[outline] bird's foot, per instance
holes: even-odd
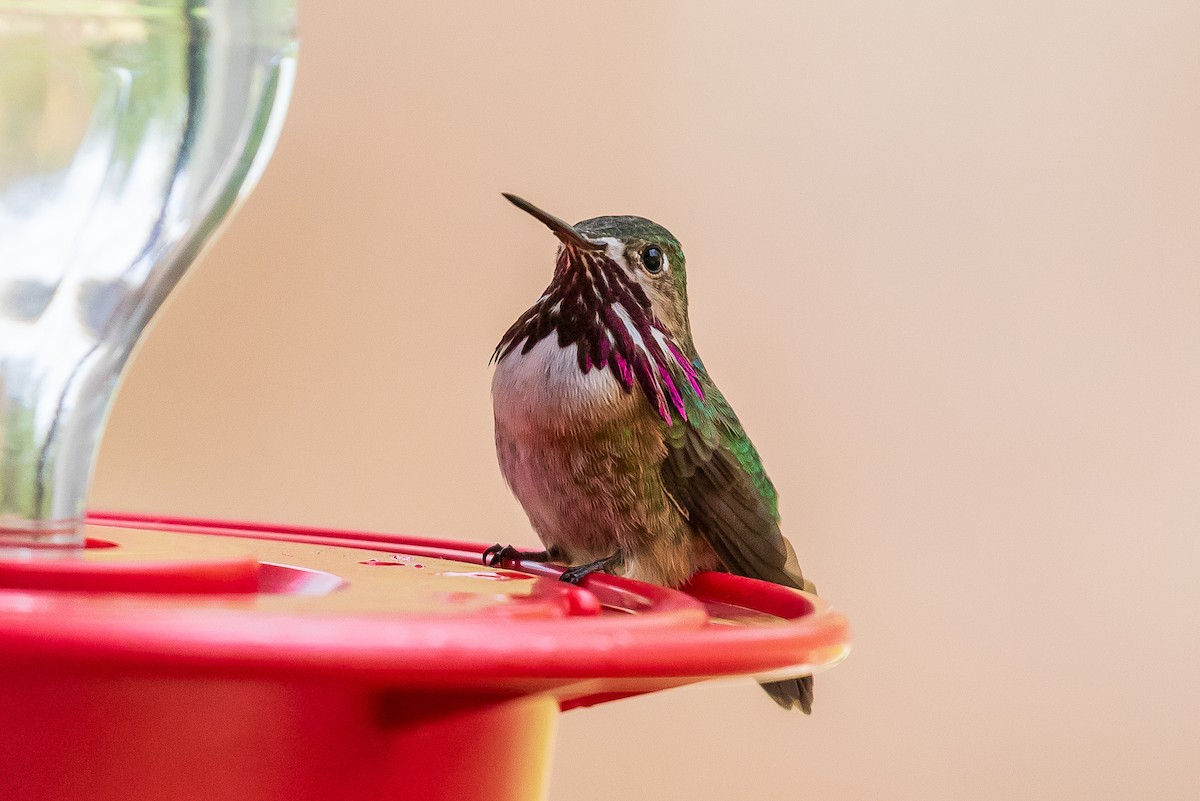
[[[483,565],[490,567],[496,567],[500,565],[505,558],[517,558],[518,552],[510,545],[503,545],[497,543],[487,548],[483,553],[481,560]]]
[[[560,575],[559,580],[572,585],[580,585],[583,580],[593,573],[606,571],[620,562],[622,557],[619,551],[607,557],[588,563],[568,568]]]
[[[502,545],[498,543],[487,548],[482,555],[482,563],[489,567],[499,567],[506,561],[525,561],[544,562],[552,558],[548,551],[526,552],[520,551],[511,545]]]

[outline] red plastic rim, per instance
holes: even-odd
[[[817,666],[838,660],[848,646],[848,621],[814,596],[727,574],[701,574],[682,592],[606,575],[590,576],[583,587],[601,604],[631,609],[638,614],[595,615],[582,608],[561,618],[507,619],[423,615],[275,614],[191,605],[164,606],[147,613],[91,596],[0,590],[0,658],[68,660],[85,664],[244,675],[293,675],[357,677],[406,685],[520,692],[587,679],[625,679],[753,674],[802,663]],[[323,544],[462,561],[478,569],[485,544],[363,532],[95,511],[88,518],[93,525]],[[718,625],[711,622],[703,602],[725,603],[775,617],[775,625]],[[556,572],[550,565],[520,565],[545,576]]]

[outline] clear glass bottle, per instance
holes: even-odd
[[[102,428],[122,367],[146,323],[232,208],[255,184],[274,148],[289,99],[297,56],[293,0],[0,0],[0,554],[37,546],[81,544],[85,500]]]

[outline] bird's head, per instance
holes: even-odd
[[[681,386],[702,396],[695,372],[694,352],[687,311],[685,260],[680,242],[663,226],[638,216],[600,216],[571,225],[516,196],[505,193],[508,200],[546,225],[560,241],[552,282],[540,298],[507,332],[496,350],[495,359],[502,359],[518,349],[524,354],[547,336],[556,335],[560,347],[576,347],[580,370],[610,369],[628,391],[637,382],[663,418],[670,422],[672,409],[686,418]]]

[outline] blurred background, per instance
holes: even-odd
[[[499,197],[511,190],[570,220],[611,213],[647,215],[674,231],[688,251],[693,328],[704,360],[755,440],[781,493],[784,523],[809,576],[855,624],[855,653],[818,682],[814,716],[783,713],[749,681],[705,685],[568,713],[561,720],[552,799],[1194,799],[1199,780],[1200,684],[1195,680],[1200,594],[1200,5],[1193,2],[793,3],[457,4],[369,0],[352,6],[301,1],[302,49],[294,101],[277,153],[257,191],[162,311],[131,365],[111,419],[95,479],[91,507],[411,532],[532,545],[537,541],[495,467],[487,360],[504,329],[539,295],[551,276],[554,238]]]

